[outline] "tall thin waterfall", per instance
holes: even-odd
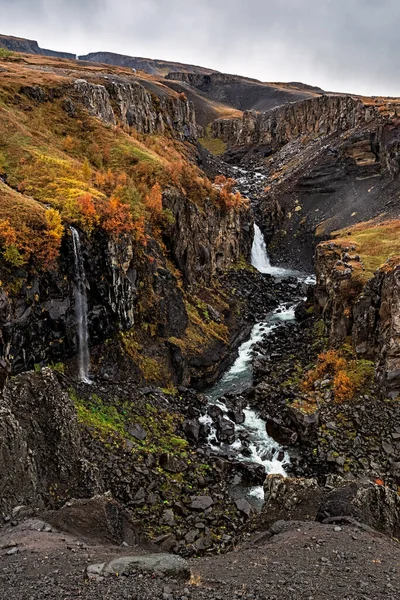
[[[252,247],[251,252],[251,262],[252,266],[262,273],[269,273],[271,269],[271,266],[267,252],[265,241],[262,233],[258,225],[254,223],[254,238]]]
[[[79,234],[75,228],[70,227],[73,242],[75,273],[75,312],[77,325],[78,343],[78,360],[79,376],[80,380],[90,384],[90,355],[88,341],[89,341],[88,330],[88,314],[86,288],[86,277],[81,249],[81,244]]]
[[[251,263],[259,272],[284,277],[296,273],[286,269],[272,266],[269,259],[265,242],[264,237],[258,225],[254,223],[254,238],[251,253]]]

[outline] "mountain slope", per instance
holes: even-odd
[[[83,61],[107,64],[117,66],[127,67],[145,72],[154,75],[165,75],[171,72],[188,72],[202,74],[216,73],[216,71],[202,67],[177,62],[146,58],[136,57],[109,52],[100,52],[92,52],[86,55],[78,56],[79,60]]]

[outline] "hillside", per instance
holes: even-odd
[[[0,34],[0,47],[14,52],[19,52],[31,54],[35,54],[53,57],[75,59],[76,57],[74,54],[40,48],[37,41]]]
[[[92,52],[86,55],[78,56],[79,60],[83,61],[107,64],[117,66],[127,67],[145,72],[154,75],[159,75],[164,76],[171,72],[188,72],[202,74],[216,73],[216,71],[207,68],[181,63],[155,59],[147,58],[135,57],[108,52],[103,52]]]
[[[324,91],[299,84],[285,84],[265,83],[252,79],[235,75],[230,75],[218,73],[205,74],[170,72],[166,77],[166,85],[170,85],[174,82],[175,90],[178,82],[196,89],[212,101],[222,103],[242,111],[253,110],[264,112],[285,103],[298,101],[318,95]]]

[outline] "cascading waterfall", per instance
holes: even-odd
[[[294,320],[294,303],[293,306],[282,305],[267,316],[265,320],[255,324],[248,340],[241,345],[236,361],[215,386],[207,393],[210,403],[217,404],[228,419],[228,410],[225,404],[219,400],[223,395],[231,393],[239,393],[252,384],[252,354],[255,346],[262,338],[278,326],[282,322]],[[288,454],[283,452],[281,448],[266,432],[265,422],[260,418],[255,411],[247,407],[245,411],[245,423],[236,426],[236,430],[239,434],[245,431],[250,441],[250,457],[248,452],[243,452],[242,444],[239,437],[230,447],[238,460],[249,461],[264,465],[267,473],[278,473],[285,474],[284,466],[289,460]],[[251,255],[251,263],[260,273],[266,273],[282,278],[300,274],[294,271],[271,266],[268,256],[265,242],[260,228],[255,224],[254,229],[254,238]],[[217,441],[212,419],[207,414],[199,420],[211,428],[209,442],[212,447],[217,450],[219,446]],[[248,491],[250,495],[263,499],[263,490],[261,486]]]
[[[281,268],[271,266],[267,251],[265,240],[260,228],[257,224],[254,224],[254,236],[251,254],[251,263],[260,273],[269,274],[280,277],[285,277],[292,275],[296,275],[296,272]]]
[[[88,313],[86,289],[86,276],[83,261],[80,238],[78,232],[75,228],[70,227],[73,243],[74,254],[75,276],[74,297],[75,295],[75,312],[77,325],[78,343],[78,363],[79,379],[84,382],[91,383],[89,374],[90,372],[90,360],[88,326]]]

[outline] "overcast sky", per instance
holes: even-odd
[[[399,60],[400,20],[400,0],[0,0],[0,32],[37,40],[42,47],[82,54],[92,51],[105,50],[131,55],[165,59],[201,65],[225,72],[250,76],[266,81],[300,81],[330,90],[366,94],[400,95]]]

